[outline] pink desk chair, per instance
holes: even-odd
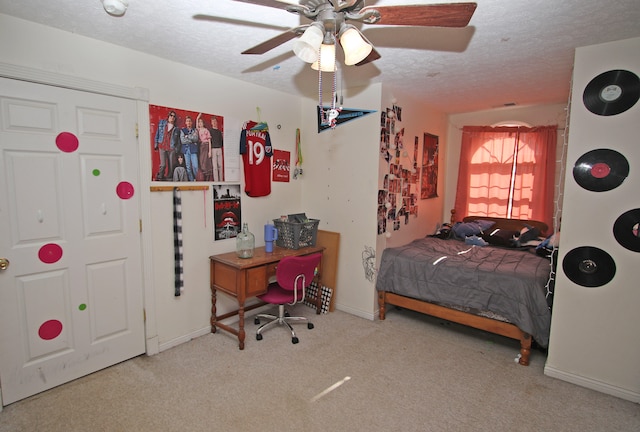
[[[255,318],[255,324],[260,325],[260,319],[266,319],[270,321],[258,327],[256,334],[256,340],[262,340],[262,332],[267,329],[276,325],[286,325],[290,330],[292,337],[292,343],[296,345],[299,341],[290,323],[307,323],[308,329],[313,329],[313,325],[307,318],[290,316],[285,310],[285,304],[293,305],[304,301],[307,289],[317,273],[322,254],[318,253],[313,255],[284,257],[278,264],[276,270],[276,276],[277,282],[270,283],[266,293],[257,297],[266,302],[278,305],[278,315],[264,314],[258,314]]]

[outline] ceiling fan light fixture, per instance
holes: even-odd
[[[321,69],[322,72],[334,72],[336,69],[336,51],[335,44],[322,44],[320,48],[320,59],[311,64],[311,68],[315,70]]]
[[[307,63],[312,63],[318,60],[318,53],[322,44],[324,36],[324,29],[320,23],[313,23],[308,27],[300,38],[293,43],[293,51],[296,56]]]
[[[344,61],[346,65],[354,65],[362,61],[370,54],[373,49],[373,46],[367,42],[356,28],[351,25],[344,25],[340,32],[339,38],[345,55],[345,59]]]

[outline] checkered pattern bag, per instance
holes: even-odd
[[[304,304],[314,309],[317,309],[316,304],[318,293],[318,283],[314,280],[311,284],[306,291],[306,298]],[[328,313],[332,294],[332,289],[322,285],[321,290],[321,313]]]

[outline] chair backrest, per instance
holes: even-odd
[[[293,291],[308,287],[313,280],[321,260],[322,254],[318,253],[304,256],[286,257],[281,259],[277,266],[276,273],[276,278],[279,285],[284,289]],[[301,278],[298,279],[298,286],[296,286],[296,280],[299,275],[304,275],[304,286],[302,286]]]

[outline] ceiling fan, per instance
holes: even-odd
[[[344,61],[346,65],[363,65],[376,60],[381,57],[374,47],[350,21],[371,25],[438,27],[463,27],[467,26],[478,4],[470,2],[463,3],[374,6],[364,6],[365,0],[301,0],[298,5],[275,0],[233,0],[241,2],[281,9],[305,17],[313,22],[292,28],[276,36],[242,52],[242,54],[263,54],[294,38],[300,38],[294,43],[293,52],[302,60],[312,64],[313,69],[324,71],[335,71],[335,47],[339,42],[345,54]]]

